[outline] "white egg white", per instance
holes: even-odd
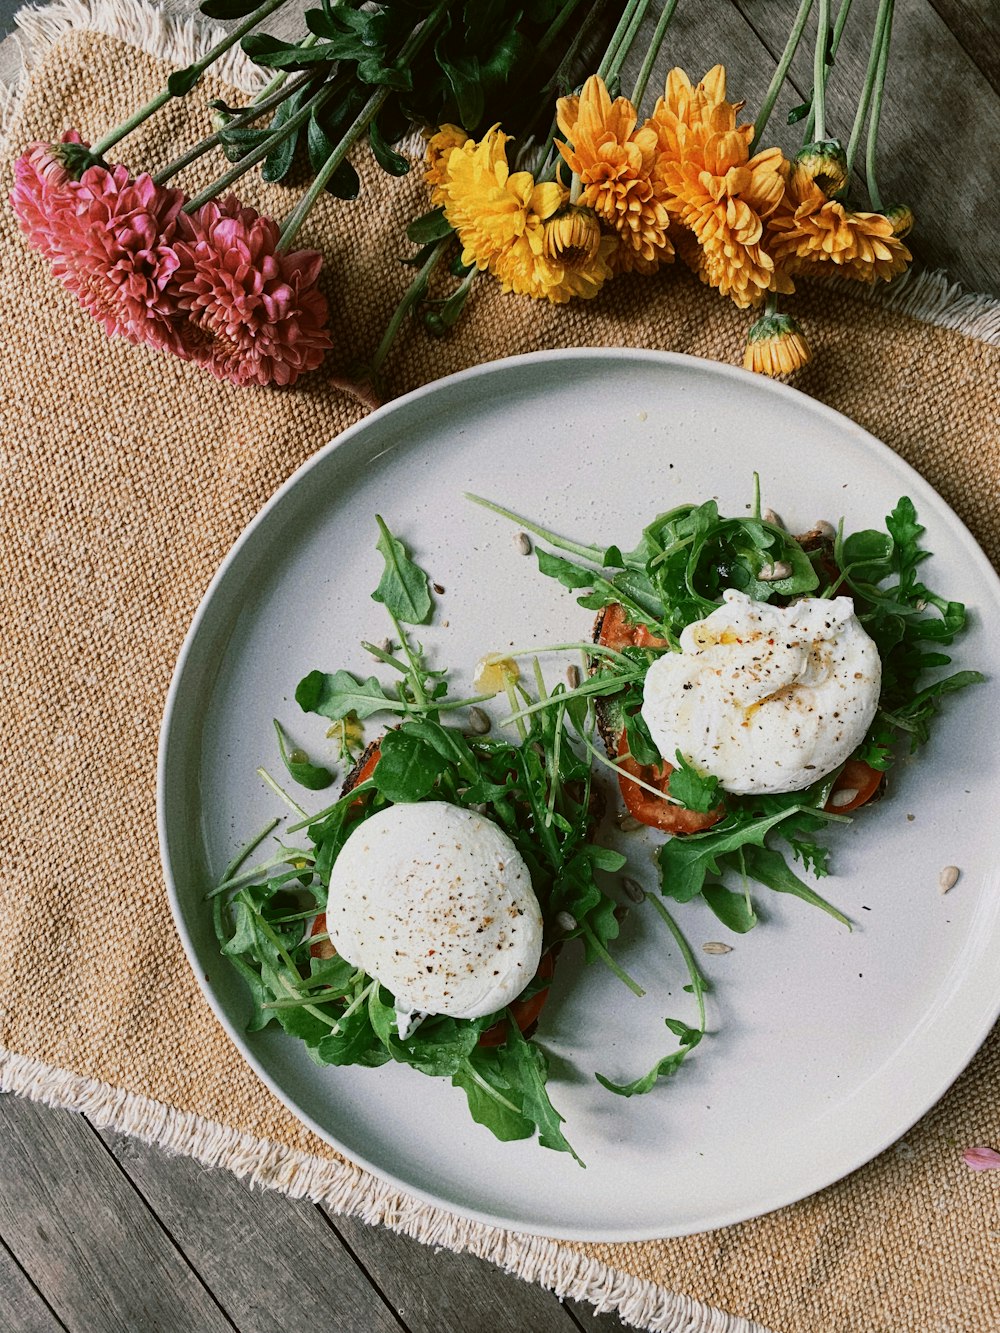
[[[756,601],[733,589],[725,591],[723,606],[682,631],[679,653],[666,653],[652,664],[645,679],[642,715],[663,758],[672,762],[678,750],[695,767],[718,778],[722,789],[735,794],[774,794],[804,789],[838,767],[862,742],[877,708],[881,684],[881,664],[876,646],[858,621],[850,598],[804,598],[785,608]]]
[[[447,803],[431,802],[391,805],[360,824],[347,839],[332,869],[326,920],[331,942],[340,955],[382,983],[394,995],[401,1034],[410,1027],[412,1013],[449,1015],[456,1018],[477,1018],[504,1008],[528,985],[537,970],[542,948],[542,916],[526,864],[509,836],[487,818]]]

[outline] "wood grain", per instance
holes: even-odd
[[[171,1157],[137,1140],[102,1131],[102,1139],[241,1333],[292,1333],[301,1329],[329,1329],[335,1312],[337,1329],[364,1329],[372,1333],[399,1333],[401,1325],[317,1207],[265,1189],[253,1189],[227,1171],[208,1169],[187,1158]]]
[[[69,1333],[177,1333],[181,1329],[207,1333],[231,1333],[234,1328],[119,1168],[91,1127],[80,1115],[58,1112],[8,1094],[0,1097],[0,1137],[4,1144],[3,1188],[0,1192],[0,1237]],[[23,1333],[15,1323],[11,1333]]]
[[[549,1290],[515,1279],[472,1255],[436,1250],[409,1238],[347,1217],[331,1216],[331,1220],[357,1259],[392,1304],[410,1333],[467,1333],[475,1328],[495,1333],[579,1333],[580,1324]],[[587,1313],[585,1327],[598,1331],[623,1327],[615,1317],[609,1325]]]
[[[0,1243],[0,1333],[65,1333],[65,1325],[60,1322],[22,1270],[6,1246]]]
[[[965,53],[990,83],[994,91],[1000,94],[1000,3],[996,0],[931,0],[933,7],[962,47]]]
[[[950,276],[972,290],[1000,295],[1000,277],[997,272],[994,223],[996,170],[986,145],[1000,143],[1000,99],[928,0],[909,0],[896,6],[888,79],[879,137],[878,178],[884,201],[909,202],[917,217],[917,229],[908,242],[916,255],[930,267],[944,267]],[[878,0],[855,0],[827,87],[827,135],[848,140],[870,48]],[[801,140],[785,123],[790,106],[805,100],[810,92],[813,28],[808,29],[791,68],[789,85],[777,105],[766,137],[793,153]],[[733,5],[771,51],[779,53],[785,42],[790,6],[733,0]],[[742,63],[760,58],[751,50],[744,53]]]

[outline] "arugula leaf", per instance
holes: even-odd
[[[719,857],[726,853],[754,846],[762,846],[769,831],[803,807],[795,805],[758,819],[741,810],[732,813],[719,824],[703,833],[672,838],[660,847],[657,856],[661,874],[662,893],[667,897],[683,903],[689,901],[701,892],[708,874],[720,874]]]
[[[410,803],[420,801],[431,792],[446,767],[440,754],[409,726],[387,732],[381,741],[379,759],[372,775],[372,781],[386,799],[395,803]]]
[[[395,619],[406,624],[417,625],[426,623],[431,616],[432,602],[426,573],[410,559],[402,543],[394,537],[380,516],[376,515],[380,536],[377,547],[385,562],[384,572],[377,588],[371,595],[373,600],[384,604]]]
[[[452,1075],[451,1083],[465,1092],[471,1116],[476,1122],[485,1126],[501,1141],[511,1141],[533,1137],[536,1127],[534,1121],[521,1113],[516,1099],[516,1094],[500,1068],[493,1052],[475,1049]]]
[[[310,790],[320,790],[329,786],[334,781],[334,774],[328,768],[312,764],[302,750],[296,749],[289,752],[287,748],[286,736],[278,720],[274,718],[273,722],[278,740],[279,752],[286,769],[294,780]]]
[[[687,1055],[700,1043],[703,1033],[684,1024],[679,1021],[667,1018],[664,1023],[680,1039],[681,1045],[679,1050],[659,1060],[648,1073],[626,1084],[617,1084],[598,1072],[595,1076],[598,1082],[608,1090],[616,1094],[627,1098],[648,1093],[660,1079],[672,1075],[677,1072]]]
[[[669,794],[682,805],[688,809],[699,813],[707,813],[715,808],[719,802],[718,789],[720,780],[714,776],[702,773],[689,763],[678,748],[675,755],[674,769],[669,778]]]
[[[702,896],[718,919],[731,930],[738,934],[745,934],[758,924],[758,918],[747,895],[727,889],[721,884],[713,883],[703,886]]]
[[[814,906],[819,908],[850,929],[851,925],[850,919],[819,895],[794,874],[778,851],[762,846],[749,846],[744,849],[744,864],[747,875],[774,891],[791,894]]]
[[[344,718],[353,712],[361,720],[381,711],[402,711],[403,704],[388,697],[376,677],[372,676],[361,682],[347,670],[341,670],[331,674],[314,670],[300,681],[295,692],[295,700],[304,711],[317,713],[336,721]]]
[[[546,1089],[547,1061],[544,1053],[538,1045],[525,1039],[513,1017],[508,1014],[507,1040],[499,1049],[500,1064],[510,1084],[519,1094],[522,1113],[536,1124],[540,1145],[556,1150],[570,1153],[581,1167],[585,1165],[562,1133],[563,1118],[553,1106]]]

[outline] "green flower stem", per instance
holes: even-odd
[[[188,202],[183,211],[191,214],[221,193],[259,162],[265,159],[276,146],[306,123],[311,115],[331,98],[336,90],[332,84],[325,84],[307,102],[260,145],[242,158],[228,171]]]
[[[624,983],[637,997],[642,998],[645,994],[644,990],[617,962],[611,955],[587,923],[583,922],[581,926],[583,936],[595,954],[599,957],[618,979]]]
[[[430,277],[446,250],[452,238],[450,235],[439,240],[423,265],[414,278],[394,313],[371,362],[370,371],[373,378],[377,376],[386,358],[400,328],[407,315],[423,298]]]
[[[188,71],[196,73],[197,79],[216,60],[245,35],[284,4],[287,0],[265,0],[265,2],[237,27],[218,43],[200,60],[190,66]],[[102,158],[107,151],[175,96],[168,87],[110,132],[89,150],[94,159]]]
[[[785,81],[789,69],[805,28],[812,6],[813,0],[801,0],[797,15],[785,47],[754,124],[754,135],[748,152],[753,155],[766,127],[779,93]]]
[[[279,241],[276,249],[278,253],[286,252],[314,204],[350,150],[372,123],[392,91],[389,87],[382,87],[371,97],[322,167],[305,195],[283,224]],[[442,16],[449,7],[450,0],[439,0],[438,4],[410,34],[400,51],[396,61],[400,67],[405,68],[434,33]]]
[[[540,60],[583,0],[565,0],[562,8],[553,20],[545,34],[541,39],[535,50],[535,64]]]
[[[842,0],[835,23],[830,48],[831,66],[836,56],[851,7],[852,0]],[[815,108],[811,107],[806,121],[803,142],[805,144],[813,142],[813,134],[815,123]]]
[[[613,34],[597,72],[597,76],[607,81],[609,69],[630,26],[634,14],[642,0],[628,0],[618,24]]]
[[[893,18],[893,0],[889,0],[888,13],[882,36],[873,95],[866,148],[866,176],[869,196],[872,207],[877,212],[883,212],[883,204],[876,180],[876,158],[878,134],[888,61]]]
[[[314,204],[325,189],[327,184],[345,159],[350,150],[376,117],[392,91],[387,87],[382,87],[368,101],[315,177],[306,193],[282,225],[280,238],[275,251],[279,254],[288,250]]]
[[[658,56],[668,27],[672,19],[678,0],[667,0],[656,26],[645,57],[633,88],[630,100],[638,110],[644,96],[653,67]]]
[[[825,92],[827,61],[827,45],[829,40],[830,18],[830,0],[818,0],[818,14],[813,77],[813,108],[815,116],[815,134],[818,142],[826,139],[825,114]]]
[[[222,142],[223,135],[229,130],[241,128],[271,111],[315,78],[315,71],[305,71],[297,79],[274,91],[270,97],[258,102],[252,102],[241,112],[230,120],[224,128],[205,138],[181,155],[171,161],[153,177],[156,184],[162,185],[200,157]]]
[[[852,168],[868,111],[877,74],[883,39],[887,26],[891,23],[893,0],[880,0],[865,79],[846,154],[848,169]]]
[[[612,83],[618,79],[623,64],[628,55],[640,27],[646,16],[651,0],[640,0],[634,10],[631,20],[623,38],[609,64],[605,78],[606,83]]]

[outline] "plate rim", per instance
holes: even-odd
[[[219,588],[255,532],[305,476],[352,439],[430,395],[478,378],[567,361],[643,362],[697,370],[730,382],[751,384],[784,399],[808,405],[808,409],[854,432],[863,447],[902,470],[904,476],[931,492],[955,525],[955,533],[999,599],[1000,577],[964,521],[932,485],[906,459],[851,418],[793,386],[749,372],[740,367],[682,353],[648,348],[582,346],[539,350],[483,362],[435,379],[381,405],[316,449],[279,486],[249,520],[222,559],[201,596],[174,665],[159,728],[156,773],[156,820],[161,866],[172,918],[191,970],[215,1018],[255,1074],[292,1115],[334,1149],[348,1165],[355,1164],[421,1202],[489,1227],[500,1227],[524,1234],[581,1242],[637,1242],[700,1234],[766,1215],[815,1195],[864,1167],[902,1137],[940,1101],[973,1060],[1000,1017],[1000,994],[979,1028],[967,1036],[953,1071],[938,1092],[879,1139],[876,1146],[832,1177],[825,1175],[803,1193],[798,1185],[777,1190],[749,1214],[744,1207],[721,1213],[703,1226],[645,1228],[535,1225],[460,1204],[414,1185],[341,1144],[333,1133],[300,1108],[248,1047],[237,1025],[229,1018],[199,966],[195,944],[185,918],[170,860],[166,790],[174,714],[192,653]]]

